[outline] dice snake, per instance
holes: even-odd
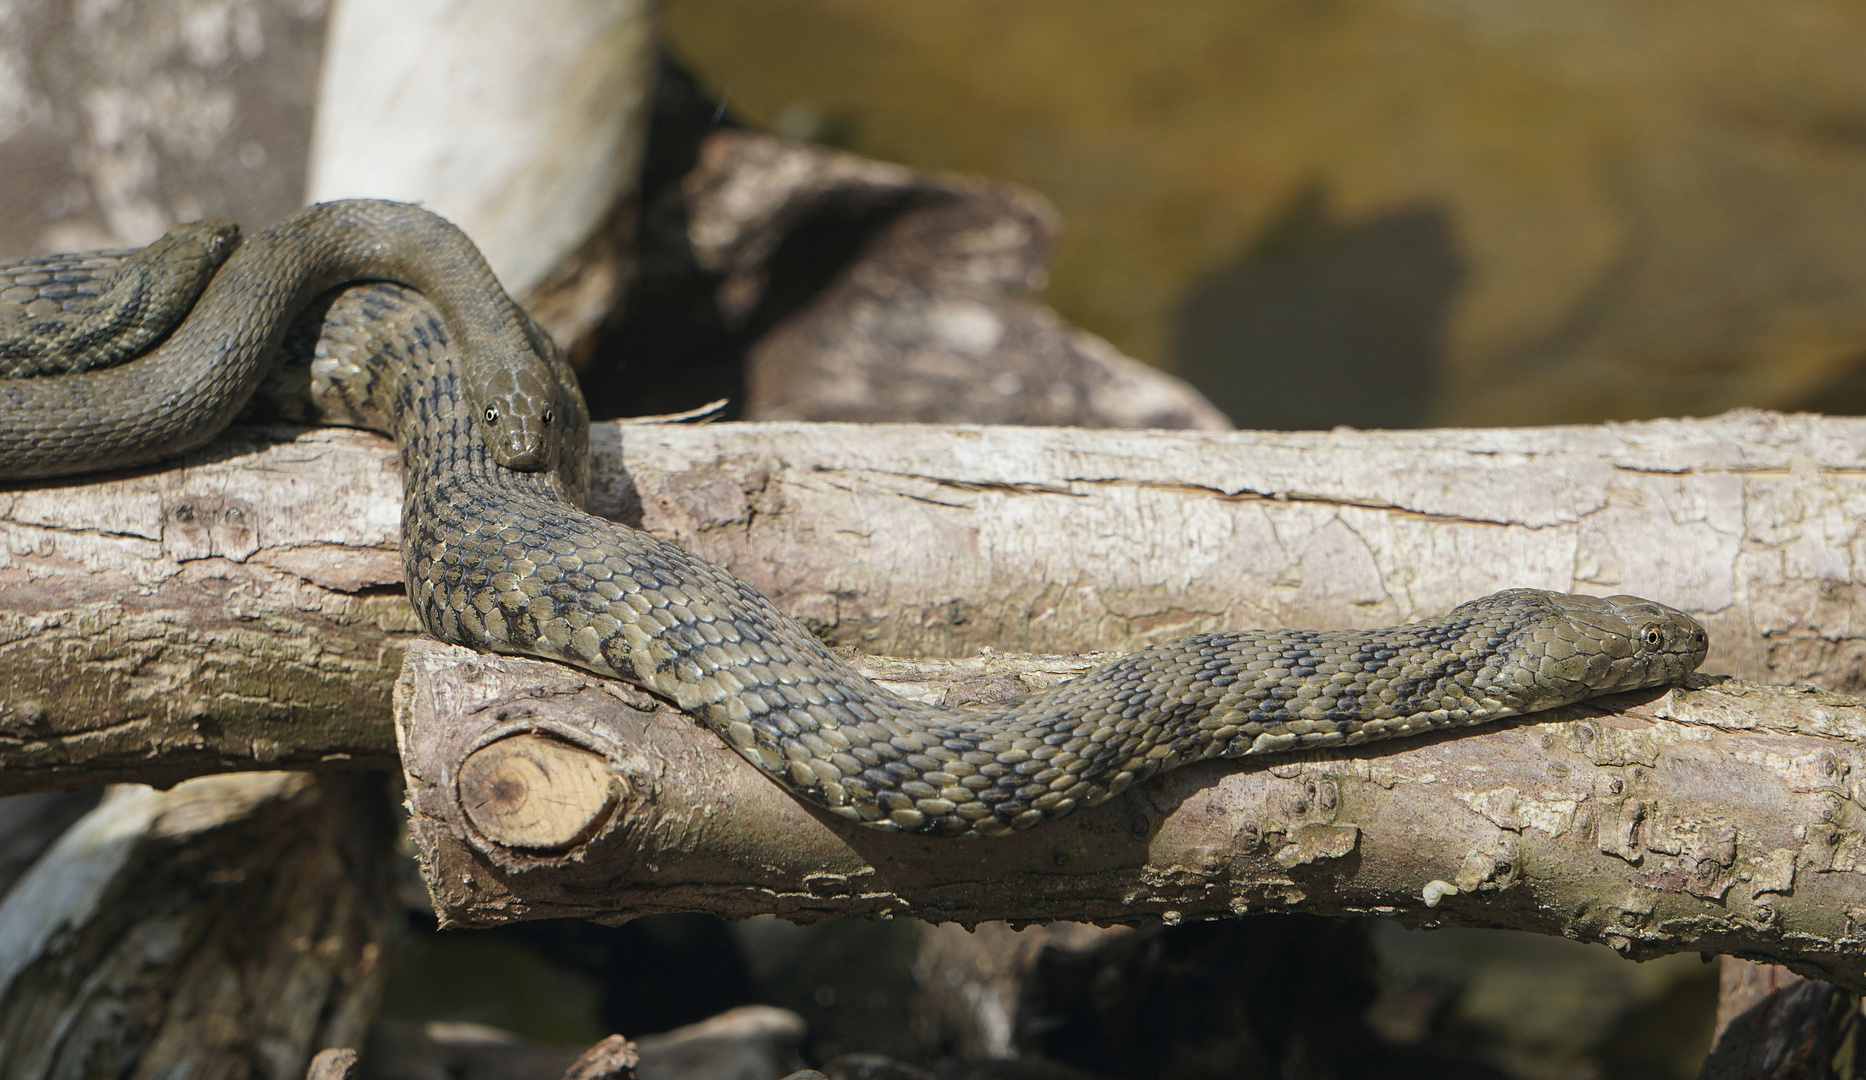
[[[589,420],[573,373],[560,350],[506,297],[436,296],[431,285],[460,280],[457,272],[408,272],[406,254],[340,270],[350,286],[313,274],[310,284],[245,283],[242,249],[234,253],[165,342],[147,355],[107,370],[15,380],[51,384],[131,372],[180,342],[247,342],[210,324],[248,288],[284,313],[267,315],[264,346],[231,362],[229,379],[254,381],[275,358],[306,396],[296,407],[313,420],[375,428],[396,438],[405,485],[402,536],[406,589],[425,627],[438,638],[475,649],[547,658],[636,684],[698,719],[757,767],[804,799],[842,817],[888,829],[978,837],[1025,829],[1101,801],[1181,763],[1359,743],[1479,723],[1681,679],[1705,658],[1707,634],[1688,614],[1649,600],[1509,589],[1414,623],[1371,630],[1238,630],[1197,634],[1144,647],[1058,686],[1013,702],[955,709],[901,698],[847,665],[814,634],[746,583],[669,541],[586,512]],[[4,403],[9,384],[0,382],[0,478],[86,471],[126,463],[125,452],[84,452],[21,472],[17,448],[59,422]],[[489,417],[502,411],[531,426],[521,446]],[[89,259],[100,281],[127,252]],[[326,222],[336,249],[352,249],[342,226]],[[0,289],[24,276],[16,264],[0,267]],[[398,274],[373,269],[402,259]]]

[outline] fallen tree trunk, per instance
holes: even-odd
[[[1866,420],[1744,412],[1711,419],[1568,428],[1372,433],[1209,433],[789,424],[597,425],[595,509],[671,538],[732,569],[836,643],[893,655],[961,656],[985,647],[1044,653],[1123,648],[1199,630],[1251,626],[1347,627],[1396,623],[1508,585],[1645,594],[1692,611],[1712,630],[1711,670],[1758,681],[1859,689],[1866,650],[1866,578],[1853,565],[1866,498]],[[391,764],[390,690],[418,627],[400,589],[398,478],[389,444],[365,432],[243,427],[178,467],[61,484],[0,486],[0,793],[130,779],[164,784],[206,771]]]
[[[1824,693],[1699,678],[1692,689],[1627,694],[1466,733],[1180,768],[1100,806],[1011,837],[969,841],[889,834],[810,810],[682,715],[639,692],[562,666],[423,643],[410,650],[397,695],[411,822],[437,913],[467,926],[564,915],[616,921],[658,911],[710,911],[729,917],[909,916],[929,921],[1176,921],[1266,910],[1391,916],[1411,925],[1507,927],[1606,943],[1631,958],[1694,950],[1767,960],[1855,990],[1866,989],[1866,793],[1866,702]],[[931,700],[1036,687],[1078,671],[1078,659],[997,657],[927,666],[869,662],[870,674],[905,694]]]

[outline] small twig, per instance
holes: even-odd
[[[701,406],[680,412],[645,415],[620,419],[619,423],[627,425],[652,424],[707,423],[719,417],[730,402],[731,398],[719,398]]]

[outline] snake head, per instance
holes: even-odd
[[[1682,611],[1657,602],[1630,595],[1616,595],[1600,599],[1609,608],[1615,632],[1623,624],[1634,646],[1624,659],[1616,663],[1615,670],[1623,681],[1622,689],[1634,689],[1680,682],[1703,663],[1708,651],[1708,633],[1698,621]]]
[[[1631,595],[1596,597],[1513,589],[1532,602],[1552,607],[1559,618],[1542,620],[1515,642],[1517,681],[1528,708],[1542,708],[1595,696],[1680,682],[1704,661],[1708,647],[1708,633],[1693,617],[1666,605]]]
[[[240,229],[236,223],[223,219],[204,219],[172,227],[166,234],[132,257],[135,261],[163,265],[195,282],[193,289],[197,292],[239,245]]]
[[[556,466],[562,446],[562,426],[556,383],[540,363],[530,362],[500,369],[486,376],[479,393],[469,393],[469,401],[476,401],[487,444],[495,462],[506,468],[527,472],[546,471]]]
[[[198,257],[213,266],[218,267],[238,246],[241,235],[238,223],[224,219],[203,219],[171,229],[168,237],[181,238],[198,249]]]
[[[582,406],[575,377],[564,354],[545,330],[520,308],[515,312],[524,345],[514,346],[504,362],[490,362],[470,357],[462,369],[467,401],[476,408],[490,452],[498,465],[518,471],[537,472],[555,469],[563,460],[568,430]]]

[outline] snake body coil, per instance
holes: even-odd
[[[47,256],[12,264],[0,278],[0,378],[72,373],[110,367],[149,350],[180,322],[238,242],[238,228],[229,221],[207,220],[179,226],[148,247],[132,251]]]
[[[341,292],[307,329],[312,398],[323,419],[383,429],[397,439],[406,485],[402,548],[409,593],[430,633],[477,649],[545,657],[634,682],[699,718],[756,766],[811,801],[847,818],[890,828],[947,835],[992,835],[1022,829],[1109,798],[1136,782],[1188,761],[1355,743],[1485,721],[1682,678],[1705,656],[1705,631],[1680,611],[1633,597],[1592,598],[1518,588],[1460,606],[1441,619],[1370,631],[1238,631],[1197,635],[1145,648],[1062,685],[1012,704],[976,709],[943,708],[900,698],[843,664],[810,632],[742,581],[671,544],[580,510],[587,478],[587,420],[572,372],[553,348],[541,351],[563,445],[556,469],[526,472],[501,467],[487,439],[446,320],[418,296],[391,284]]]
[[[313,298],[342,283],[365,280],[395,281],[417,288],[444,313],[461,351],[462,372],[478,415],[501,418],[489,445],[501,464],[521,469],[549,468],[557,462],[554,387],[539,356],[545,337],[504,293],[472,242],[439,216],[404,203],[356,200],[314,205],[267,229],[232,253],[189,310],[185,302],[165,309],[170,319],[188,315],[153,351],[118,366],[55,377],[11,379],[0,383],[0,479],[49,477],[145,464],[204,444],[228,424],[259,385],[288,326]],[[0,336],[31,337],[33,318],[49,322],[55,316],[9,313]],[[6,268],[7,292],[23,288],[35,276],[30,262]]]

